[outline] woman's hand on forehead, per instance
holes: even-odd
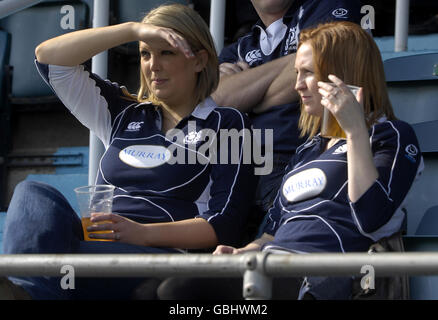
[[[193,58],[194,56],[190,46],[185,38],[178,33],[172,29],[163,27],[158,27],[150,24],[140,23],[140,27],[138,30],[138,35],[139,41],[147,43],[159,39],[163,39],[173,47],[179,50],[188,58]]]

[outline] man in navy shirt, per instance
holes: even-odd
[[[293,67],[300,31],[304,29],[324,22],[336,20],[360,22],[360,0],[280,0],[276,1],[258,0],[251,0],[258,14],[260,19],[252,28],[250,33],[238,39],[238,41],[223,49],[219,58],[221,75],[220,84],[213,97],[218,105],[237,107],[241,110],[248,113],[255,129],[261,130],[260,143],[266,159],[273,159],[273,169],[271,173],[260,176],[256,202],[262,217],[272,205],[282,177],[284,173],[284,169],[296,149],[304,140],[299,137],[298,127],[299,109],[299,98],[297,93],[294,89],[296,77]],[[272,130],[270,135],[267,130]]]

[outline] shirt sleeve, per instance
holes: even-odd
[[[237,50],[238,46],[238,41],[236,41],[228,46],[222,49],[222,50],[218,58],[219,64],[226,63],[234,63],[239,61],[239,58]]]
[[[123,105],[120,101],[122,95],[121,88],[115,83],[103,79],[89,71],[82,65],[70,67],[42,64],[35,60],[36,67],[42,77],[62,102],[79,121],[90,130],[94,132],[99,139],[104,143],[105,147],[109,145],[111,130],[116,115],[120,113]]]
[[[403,202],[418,172],[422,159],[417,139],[413,130],[408,124],[401,121],[390,121],[373,126],[372,141],[372,147],[374,162],[378,172],[379,176],[370,188],[355,202],[350,202],[353,218],[359,229],[362,233],[369,234],[374,233],[383,226],[388,223],[393,215]]]
[[[280,199],[279,195],[279,191],[278,191],[272,207],[268,210],[267,217],[265,224],[263,227],[263,233],[266,233],[275,236],[275,234],[277,230],[280,225],[281,213],[281,207],[279,203]],[[281,189],[280,187],[279,190]]]
[[[213,164],[210,175],[211,182],[210,197],[207,210],[197,217],[203,218],[209,222],[215,230],[219,243],[234,246],[239,245],[245,225],[246,225],[250,206],[253,202],[256,184],[256,178],[254,174],[254,167],[251,159],[251,135],[250,126],[247,118],[241,113],[235,109],[229,108],[216,108],[226,110],[220,111],[221,118],[219,127],[223,130],[236,133],[247,133],[240,136],[238,144],[231,142],[232,139],[223,139],[221,131],[217,147],[218,152],[217,157],[217,164]],[[227,155],[221,159],[221,153],[227,151]],[[225,140],[228,142],[225,146]]]

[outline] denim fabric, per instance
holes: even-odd
[[[52,187],[43,183],[28,181],[24,181],[17,185],[8,210],[5,224],[3,244],[3,254],[59,254],[76,253],[80,254],[133,253],[178,253],[173,248],[155,248],[139,246],[115,242],[89,242],[83,241],[83,234],[80,220],[78,216],[61,193]],[[62,276],[61,272],[59,277],[9,277],[11,281],[22,287],[35,299],[129,299],[133,290],[145,279],[141,278],[75,278],[75,290],[65,290],[61,288],[60,281]]]

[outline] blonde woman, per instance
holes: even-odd
[[[213,152],[222,150],[221,141],[215,134],[206,139],[201,134],[205,128],[218,135],[221,130],[235,129],[239,132],[250,127],[243,114],[232,108],[219,108],[209,96],[217,86],[219,78],[218,64],[214,44],[204,21],[194,10],[182,5],[165,5],[149,12],[141,23],[132,22],[111,26],[74,32],[47,41],[36,47],[36,64],[40,73],[69,110],[102,140],[106,150],[101,160],[96,183],[114,185],[113,213],[93,216],[89,236],[95,240],[112,240],[112,242],[84,241],[79,219],[63,197],[51,187],[33,182],[24,182],[18,185],[7,214],[4,243],[4,253],[176,253],[194,249],[214,248],[219,243],[238,244],[246,219],[253,192],[253,167],[242,163],[244,138],[240,139],[237,151],[228,146],[226,161],[218,154],[219,161],[197,161],[193,163],[171,162],[182,149],[186,162],[191,152],[197,154],[204,143],[217,144]],[[14,283],[25,290],[33,299],[106,298],[127,298],[142,279],[77,279],[75,290],[62,290],[57,278],[10,278]],[[124,43],[139,41],[140,65],[140,87],[136,98],[128,94],[124,88],[89,72],[82,64],[96,54]],[[167,133],[172,129],[183,134],[181,139],[170,139]]]

